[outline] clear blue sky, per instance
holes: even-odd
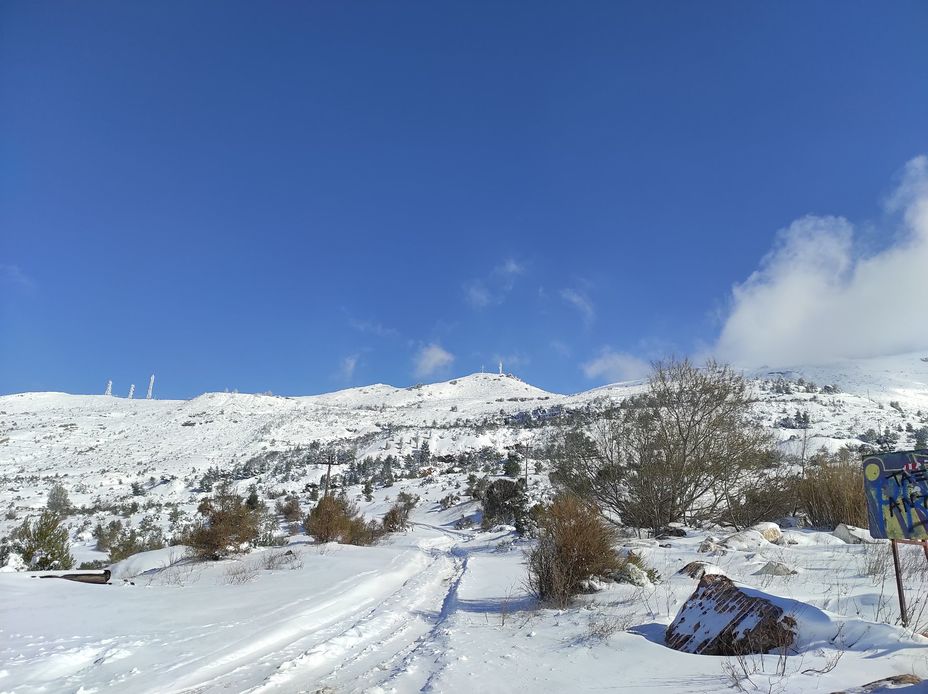
[[[875,218],[905,162],[928,150],[928,4],[921,2],[289,2],[120,2],[3,2],[0,17],[0,393],[41,390],[97,393],[112,379],[119,395],[157,373],[156,395],[179,398],[225,388],[299,395],[374,382],[402,385],[494,368],[500,355],[518,376],[553,391],[580,391],[617,374],[590,366],[606,354],[646,360],[670,351],[688,355],[715,343],[732,285],[747,278],[770,249],[776,231],[805,214],[841,214],[858,223]]]

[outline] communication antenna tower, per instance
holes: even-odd
[[[502,359],[499,363],[499,375],[503,375],[503,364]]]
[[[133,399],[135,389],[135,385],[131,383],[130,388],[128,395],[128,399]]]
[[[153,394],[153,388],[155,379],[155,375],[153,373],[150,378],[146,399],[151,401]]]
[[[108,380],[106,386],[104,395],[107,396],[111,396],[112,394],[112,380]]]

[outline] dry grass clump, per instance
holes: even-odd
[[[801,506],[814,526],[833,528],[841,523],[861,527],[867,527],[868,523],[866,500],[863,488],[863,476],[859,462],[848,453],[843,452],[836,454],[821,453],[812,458],[804,476],[797,482],[797,496]]]
[[[566,607],[572,598],[582,591],[584,581],[592,577],[605,575],[618,569],[622,563],[612,547],[616,538],[615,529],[605,521],[596,507],[572,495],[560,495],[546,508],[539,521],[538,543],[528,556],[528,589],[542,601],[561,608]]]

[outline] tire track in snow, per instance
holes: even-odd
[[[385,573],[371,571],[338,583],[322,593],[274,609],[254,619],[228,625],[230,635],[238,635],[225,648],[217,649],[172,664],[163,670],[183,672],[166,689],[177,692],[196,692],[220,689],[241,690],[248,680],[254,681],[257,668],[272,669],[279,663],[280,652],[285,653],[335,629],[348,617],[370,609],[371,603],[381,599],[375,584],[388,578]],[[157,692],[165,691],[163,685],[148,691]],[[403,557],[409,558],[409,553],[404,553],[390,564]],[[367,581],[357,582],[361,577],[368,577]],[[413,555],[413,561],[423,559]],[[300,603],[309,603],[304,607],[300,608]],[[390,573],[400,573],[395,569]]]
[[[374,608],[359,616],[355,615],[335,625],[309,648],[280,662],[277,669],[260,685],[248,691],[254,693],[279,690],[292,691],[294,686],[325,683],[339,691],[361,691],[359,684],[374,678],[385,666],[385,653],[388,661],[405,652],[429,629],[429,623],[423,612],[439,602],[446,593],[441,587],[455,566],[446,553],[431,551],[432,560],[424,570],[409,580]]]

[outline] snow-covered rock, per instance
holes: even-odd
[[[779,541],[783,534],[780,527],[776,523],[770,522],[762,522],[751,527],[751,530],[755,530],[761,534],[765,540],[771,543],[776,543]]]
[[[741,551],[748,551],[755,550],[759,548],[769,546],[770,543],[759,530],[750,529],[735,533],[722,540],[721,545],[729,549]]]
[[[777,544],[783,546],[803,546],[822,545],[826,546],[831,545],[843,545],[848,544],[831,533],[815,531],[806,531],[784,530],[781,538]]]
[[[666,632],[665,642],[671,648],[689,653],[707,655],[740,655],[788,649],[796,639],[796,621],[767,598],[746,593],[724,575],[703,575],[696,590],[684,604]]]
[[[110,569],[113,579],[130,579],[151,571],[164,569],[183,560],[187,553],[187,546],[178,545],[161,549],[138,553],[112,565]]]
[[[848,544],[875,544],[885,542],[885,540],[874,539],[870,533],[869,530],[845,524],[839,524],[832,533],[837,538]]]
[[[690,562],[676,573],[697,579],[701,579],[704,575],[725,575],[725,571],[716,565],[698,560]]]
[[[0,568],[0,572],[19,572],[28,570],[28,566],[22,557],[17,552],[11,552],[7,558],[6,564]]]
[[[774,561],[770,561],[753,574],[755,575],[761,575],[784,576],[793,575],[799,572],[792,569],[783,563]]]

